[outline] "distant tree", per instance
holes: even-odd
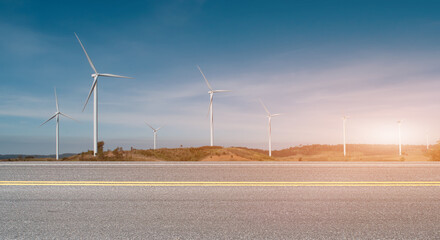
[[[103,152],[104,146],[104,141],[99,141],[98,144],[98,152],[97,157],[100,159],[104,159],[104,150]]]
[[[431,160],[436,161],[440,161],[440,141],[436,141],[438,142],[434,145],[432,145],[428,152],[428,153],[431,158]]]

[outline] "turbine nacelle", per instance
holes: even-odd
[[[99,74],[95,73],[94,73],[90,75],[92,76],[90,77],[95,78],[99,76]]]

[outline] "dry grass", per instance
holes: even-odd
[[[401,156],[398,155],[398,149],[396,145],[367,145],[369,144],[361,145],[347,145],[347,157],[343,156],[343,145],[311,145],[286,149],[273,152],[273,156],[278,156],[277,159],[287,161],[431,161],[426,149],[426,146],[420,145],[406,145],[402,147],[403,151]]]
[[[396,145],[347,145],[347,156],[344,157],[342,151],[342,145],[308,145],[304,146],[295,147],[272,152],[273,157],[269,157],[267,151],[259,149],[251,149],[240,147],[235,147],[225,148],[216,146],[212,147],[207,146],[195,148],[172,148],[174,149],[163,148],[155,150],[150,149],[146,150],[135,149],[124,151],[120,148],[110,151],[106,151],[101,158],[94,157],[92,151],[85,152],[66,158],[60,159],[66,161],[429,161],[430,159],[424,146],[418,145],[404,146],[403,156],[399,158]],[[28,161],[55,160],[53,159],[23,159]]]

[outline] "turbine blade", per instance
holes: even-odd
[[[57,112],[59,112],[58,98],[57,97],[56,88],[54,88],[55,95],[56,105]]]
[[[60,112],[60,114],[75,121],[77,122],[79,121],[70,116],[66,114]]]
[[[267,108],[264,104],[260,98],[259,100],[260,102],[263,107],[268,115],[270,116],[271,115]]]
[[[155,130],[157,131],[163,127],[164,126],[160,126],[160,127]]]
[[[201,73],[208,87],[211,91],[213,90],[211,86],[205,76],[202,70],[201,69],[198,65],[196,65],[199,70]]]
[[[48,122],[57,116],[57,114],[56,112],[53,116],[40,125],[41,126]]]
[[[154,131],[156,131],[156,129],[151,126],[151,125],[146,122],[145,123]]]
[[[94,79],[94,81],[91,88],[86,101],[82,110],[83,112],[87,104],[92,93],[93,92],[97,82],[98,77],[97,75]]]
[[[97,72],[97,71],[89,56],[86,51],[81,41],[77,35],[78,34],[74,33],[80,44],[88,60],[90,65],[94,71],[96,74]]]
[[[283,115],[281,114],[272,114],[271,117]]]
[[[231,90],[213,90],[214,93],[221,92],[231,92]]]
[[[132,77],[128,77],[124,76],[111,74],[103,73],[104,74],[99,74],[99,76],[110,77],[120,78],[124,78],[133,79]]]

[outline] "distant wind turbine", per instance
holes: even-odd
[[[264,104],[260,98],[259,100],[260,102],[267,114],[268,120],[268,128],[269,144],[269,156],[271,156],[271,147],[272,149],[271,144],[271,119],[272,117],[282,115],[280,114],[271,114],[268,110],[266,106]]]
[[[156,148],[157,132],[157,131],[163,127],[163,126],[160,127],[156,129],[154,128],[146,122],[147,125],[153,130],[154,142],[154,149],[153,147],[154,151]]]
[[[344,158],[346,155],[346,121],[349,117],[348,116],[344,116],[343,119],[343,142],[344,154]]]
[[[401,140],[401,126],[402,120],[398,120],[400,121],[397,121],[398,125],[398,129],[399,133],[398,131],[399,141],[399,155],[400,157],[402,153],[401,149],[402,151]]]
[[[426,133],[426,147],[428,151],[429,149],[429,135],[430,134]]]
[[[211,143],[210,141],[211,146],[214,146],[214,141],[213,122],[213,97],[214,93],[223,92],[230,92],[230,90],[213,90],[213,89],[207,79],[199,66],[197,64],[197,67],[202,75],[209,89],[208,94],[209,92],[210,98],[209,112],[210,116],[210,131]]]
[[[59,108],[57,94],[56,95],[56,90],[54,87],[56,106],[56,110],[55,114],[39,126],[41,126],[45,124],[54,118],[56,118],[56,160],[60,159],[59,158],[59,116],[62,115],[66,117],[76,121],[76,120],[69,116],[61,112],[60,112]]]
[[[92,93],[93,91],[94,95],[94,153],[95,157],[97,154],[98,148],[97,144],[98,142],[98,93],[97,89],[98,77],[101,76],[105,77],[126,78],[132,78],[130,77],[122,76],[118,75],[103,73],[98,73],[95,67],[85,49],[81,41],[75,32],[75,35],[79,42],[85,54],[90,65],[94,72],[91,76],[92,76],[93,80],[92,86],[90,90],[86,101],[82,110],[83,112],[85,108]]]

